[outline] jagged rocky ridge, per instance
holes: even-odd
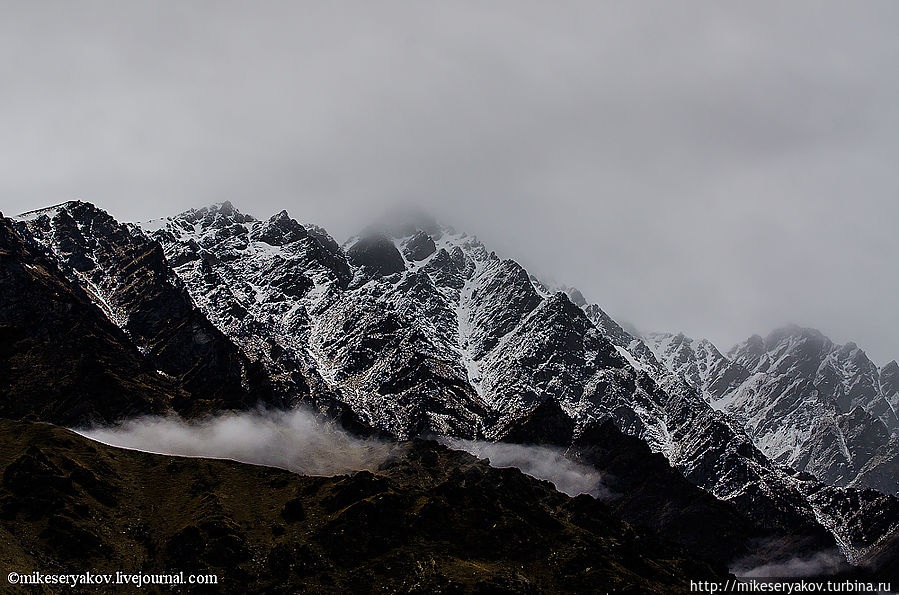
[[[55,260],[45,256],[37,244],[15,230],[11,221],[0,216],[0,373],[0,417],[35,419],[70,425],[110,422],[123,417],[166,411],[179,401],[182,394],[169,378],[155,371],[121,329],[112,324],[80,286],[70,281],[59,269]]]
[[[726,413],[738,421],[759,448],[772,460],[811,474],[829,485],[867,487],[891,494],[899,493],[899,419],[896,414],[899,404],[896,381],[897,364],[894,360],[880,370],[854,342],[838,346],[817,330],[788,325],[763,338],[756,335],[731,349],[725,357],[708,339],[693,340],[681,334],[651,334],[646,340],[668,369],[700,392],[713,407]]]
[[[699,391],[661,364],[646,344],[630,335],[596,307],[575,303],[564,293],[551,294],[514,261],[500,259],[475,239],[427,220],[370,231],[341,248],[320,228],[301,225],[283,212],[267,220],[256,220],[225,203],[128,229],[132,235],[157,240],[200,311],[249,357],[269,371],[275,394],[289,402],[310,399],[397,438],[427,433],[498,440],[557,443],[572,448],[573,457],[591,451],[592,428],[610,419],[623,432],[646,442],[691,482],[714,494],[762,530],[803,536],[814,549],[837,543],[852,560],[861,561],[895,531],[894,501],[875,492],[833,489],[769,460],[731,417],[712,408]],[[560,414],[549,429],[539,419],[545,403],[557,404]],[[858,510],[887,509],[887,521],[873,522]],[[850,511],[845,501],[858,502]]]
[[[504,429],[546,400],[557,402],[574,423],[574,436],[592,422],[610,418],[624,431],[644,440],[692,481],[768,526],[812,532],[829,513],[806,493],[815,484],[770,462],[732,420],[712,409],[695,389],[656,373],[646,357],[641,365],[613,336],[562,293],[549,294],[516,262],[499,258],[476,239],[425,219],[371,230],[340,249],[320,232],[303,236],[302,227],[283,212],[266,221],[255,220],[226,205],[189,212],[145,227],[164,245],[166,253],[204,311],[221,328],[267,328],[294,341],[287,349],[369,424],[400,438],[426,433],[502,440]],[[870,543],[850,538],[848,531],[836,538],[847,550],[857,554]],[[287,273],[310,278],[299,285],[270,283],[267,277],[282,279]],[[260,337],[225,331],[249,348]],[[250,287],[250,292],[222,294],[221,287]],[[840,533],[843,521],[823,522]],[[234,310],[248,313],[241,318],[222,314]],[[210,270],[218,278],[213,282],[203,280]]]
[[[194,397],[174,405],[181,412],[217,410],[222,407],[244,408],[258,401],[275,404],[264,368],[253,363],[195,307],[185,287],[169,266],[159,244],[117,222],[105,212],[88,203],[75,201],[57,207],[26,214],[19,218],[19,230],[41,245],[71,281],[83,288],[108,319],[121,329],[157,372],[167,377]]]

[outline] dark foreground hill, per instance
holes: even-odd
[[[170,457],[108,447],[56,426],[0,420],[0,560],[16,571],[174,571],[215,573],[220,579],[216,592],[410,592],[483,593],[514,592],[687,592],[690,580],[714,580],[727,574],[613,518],[604,504],[588,496],[569,498],[545,483],[511,469],[496,469],[471,456],[428,441],[399,443],[390,459],[372,472],[361,471],[351,476],[307,477],[280,470],[228,461]]]

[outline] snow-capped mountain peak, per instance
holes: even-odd
[[[875,381],[881,392],[895,395],[895,373],[870,374],[863,352],[855,346],[834,347],[815,335],[794,330],[750,340],[726,357],[708,341],[677,335],[635,336],[572,288],[549,289],[515,261],[498,256],[477,239],[426,218],[371,227],[341,246],[321,228],[295,220],[285,210],[263,219],[244,214],[227,202],[138,225],[123,225],[85,208],[66,208],[22,222],[66,265],[87,275],[77,280],[111,288],[112,304],[124,307],[122,328],[134,328],[136,341],[157,327],[136,327],[128,322],[149,309],[147,296],[182,294],[165,301],[183,308],[184,349],[205,349],[212,364],[219,349],[233,350],[237,370],[241,387],[252,394],[271,393],[266,401],[291,406],[304,401],[334,417],[401,438],[424,434],[497,440],[575,442],[607,421],[661,455],[689,481],[726,501],[769,530],[808,531],[825,541],[834,534],[849,555],[868,545],[871,537],[833,520],[833,505],[820,499],[843,497],[780,463],[815,472],[848,453],[854,464],[868,466],[865,477],[890,478],[890,458],[873,447],[882,437],[868,418],[876,415],[877,399],[866,390]],[[852,407],[832,417],[798,406],[795,417],[754,415],[752,406],[775,402],[765,387],[792,386],[786,372],[810,373],[809,383],[840,388],[834,401]],[[825,456],[803,460],[799,455],[811,434],[800,425],[810,415],[832,420]],[[811,403],[804,390],[776,395],[781,402]],[[155,280],[139,296],[127,291],[135,278]],[[131,268],[143,253],[152,256],[153,267]],[[821,477],[832,483],[849,483],[843,465],[838,475]],[[250,385],[254,371],[264,372],[264,385]],[[565,434],[548,438],[552,427]],[[871,456],[858,455],[866,444]],[[149,343],[148,358],[158,350]]]

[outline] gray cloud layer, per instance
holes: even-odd
[[[605,500],[613,499],[617,496],[604,484],[602,475],[596,469],[573,461],[566,457],[563,450],[546,446],[526,445],[457,439],[444,437],[439,440],[452,449],[463,450],[481,459],[488,459],[491,465],[497,467],[513,467],[532,477],[552,482],[557,490],[571,496],[586,494]]]
[[[247,463],[276,467],[307,475],[338,475],[365,469],[374,471],[390,457],[396,455],[395,446],[389,442],[354,437],[335,425],[322,421],[303,408],[289,411],[254,411],[222,414],[188,422],[176,416],[147,416],[124,421],[112,426],[86,428],[75,430],[90,439],[114,446],[169,455],[231,459]],[[451,448],[466,451],[480,458],[489,458],[492,465],[498,467],[514,467],[531,476],[552,482],[559,491],[574,496],[584,493],[603,498],[615,497],[602,483],[602,476],[594,469],[571,461],[558,449],[546,447],[491,443],[443,438],[442,442]]]
[[[0,193],[3,212],[18,212],[76,197],[93,201],[124,220],[142,220],[227,198],[261,217],[286,207],[298,219],[320,223],[346,237],[387,202],[417,201],[555,281],[576,285],[615,316],[649,330],[681,330],[728,344],[786,321],[819,327],[838,340],[855,339],[880,363],[899,356],[897,296],[899,108],[898,4],[891,0],[851,3],[825,0],[738,2],[701,1],[571,2],[342,2],[6,2],[0,28]]]

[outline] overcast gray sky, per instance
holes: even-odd
[[[94,202],[122,220],[143,220],[226,199],[260,218],[285,208],[300,220],[322,224],[341,240],[363,226],[368,215],[397,200],[417,202],[544,277],[576,286],[616,317],[646,330],[677,330],[714,339],[721,348],[789,321],[820,328],[838,341],[855,340],[880,364],[899,356],[899,272],[895,263],[899,252],[899,1],[812,1],[420,2],[0,1],[0,210],[9,215],[77,197]]]

